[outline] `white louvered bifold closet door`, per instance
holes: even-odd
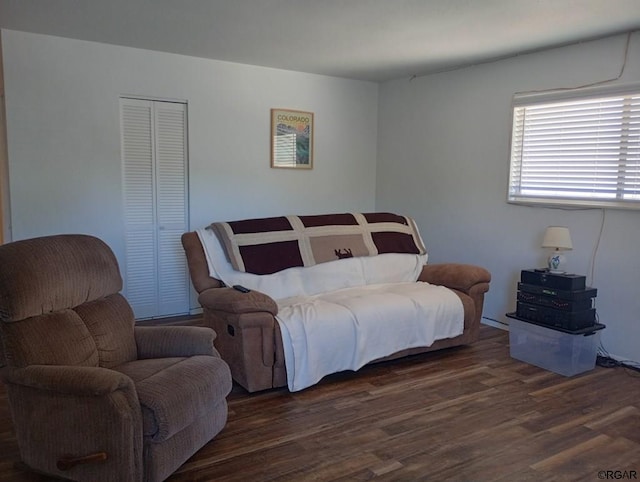
[[[125,216],[126,256],[124,273],[125,283],[125,294],[138,319],[168,316],[189,313],[189,281],[186,261],[179,237],[188,229],[187,182],[186,104],[122,98],[121,105],[122,146]]]

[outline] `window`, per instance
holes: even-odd
[[[552,205],[608,207],[640,209],[640,85],[625,88],[571,91],[552,94],[527,95],[514,97],[508,201],[518,203]]]

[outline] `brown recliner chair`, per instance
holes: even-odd
[[[25,464],[34,470],[78,481],[160,481],[165,479],[206,443],[221,431],[227,420],[227,397],[232,387],[229,368],[213,347],[215,332],[209,328],[180,326],[156,327],[137,327],[129,304],[120,293],[122,281],[116,258],[108,246],[99,239],[84,235],[58,235],[13,242],[0,247],[0,327],[7,365],[3,373],[21,456]]]

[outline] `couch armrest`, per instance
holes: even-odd
[[[261,292],[253,290],[247,293],[243,293],[231,288],[213,288],[203,291],[198,298],[199,303],[204,307],[215,311],[238,314],[261,312],[267,312],[275,316],[278,312],[278,308],[276,302],[269,296]]]
[[[475,265],[452,263],[443,263],[439,264],[428,264],[424,266],[418,280],[430,283],[436,285],[441,285],[464,292],[468,294],[472,291],[478,291],[482,293],[488,291],[491,278],[491,274],[485,269]]]
[[[105,368],[97,367],[44,365],[33,365],[22,368],[8,369],[4,372],[4,378],[7,383],[49,392],[55,392],[59,394],[85,396],[100,396],[124,389],[134,389],[133,381],[125,375],[116,371]]]
[[[266,294],[253,290],[245,294],[230,287],[208,289],[202,292],[198,299],[204,310],[204,324],[214,329],[218,335],[214,343],[222,358],[228,363],[234,380],[251,392],[273,387],[273,369],[275,361],[275,352],[274,343],[277,323],[274,317],[278,311],[277,303]]]
[[[145,327],[137,326],[134,330],[139,359],[174,357],[182,357],[198,355],[208,355],[219,356],[214,347],[214,341],[217,333],[211,328],[194,326],[149,326]]]
[[[457,291],[463,302],[470,299],[473,305],[465,308],[464,344],[470,343],[478,339],[483,309],[485,293],[489,290],[490,274],[486,269],[475,265],[452,263],[442,263],[440,264],[425,265],[418,280],[445,287]]]
[[[181,237],[181,240],[187,260],[191,280],[194,287],[199,294],[207,289],[222,287],[222,283],[218,280],[209,276],[208,266],[205,253],[199,238],[196,232],[193,231],[184,233]]]

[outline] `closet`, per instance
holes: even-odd
[[[188,192],[187,105],[183,103],[129,98],[122,97],[120,102],[125,234],[124,293],[133,308],[137,319],[164,317],[188,313],[190,288],[186,261],[180,240],[181,234],[188,230]]]

